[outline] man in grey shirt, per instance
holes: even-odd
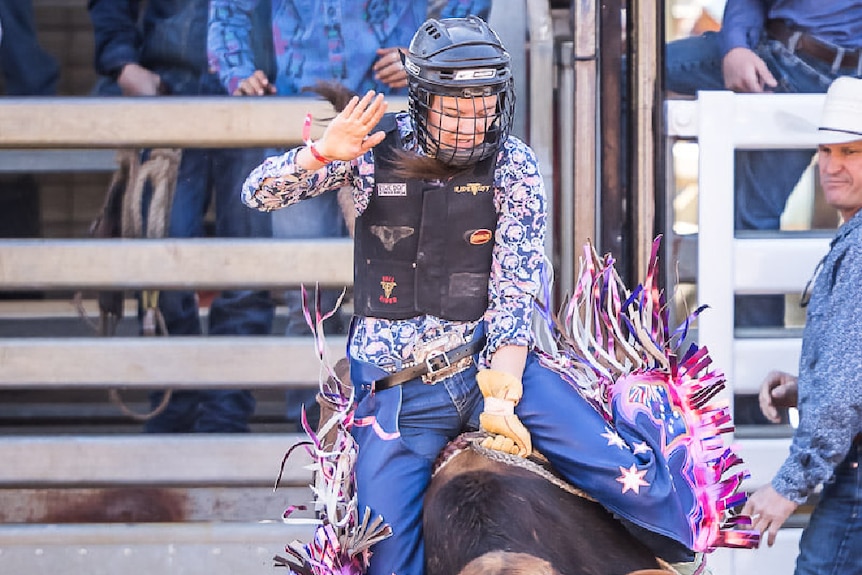
[[[822,484],[821,497],[801,538],[795,575],[862,573],[862,424],[862,241],[862,78],[838,77],[828,89],[820,127],[818,161],[821,183],[827,203],[838,210],[843,220],[826,256],[820,262],[802,300],[807,309],[798,378],[783,372],[771,372],[761,386],[760,404],[766,418],[778,422],[778,407],[798,406],[800,421],[793,438],[789,455],[771,481],[752,494],[741,513],[752,517],[754,528],[767,534],[771,546],[781,525]]]

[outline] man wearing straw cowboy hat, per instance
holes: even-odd
[[[827,91],[819,132],[818,161],[821,184],[827,203],[839,211],[843,222],[805,290],[801,304],[808,308],[798,378],[783,372],[770,372],[760,388],[760,404],[765,416],[775,422],[779,421],[777,408],[797,405],[801,420],[795,432],[788,457],[770,483],[753,493],[741,513],[752,516],[754,529],[768,533],[768,545],[773,545],[778,530],[791,514],[822,484],[820,499],[801,538],[795,575],[862,574],[862,383],[862,212],[862,78],[838,77]]]

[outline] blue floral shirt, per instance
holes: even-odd
[[[494,201],[498,216],[489,285],[489,305],[483,319],[471,322],[452,321],[427,315],[403,320],[362,317],[356,322],[350,342],[351,354],[354,358],[383,366],[398,365],[412,356],[415,344],[453,333],[467,340],[480,321],[486,321],[488,339],[481,363],[486,366],[492,354],[503,345],[531,346],[533,342],[531,325],[534,301],[539,294],[543,267],[545,263],[546,201],[543,181],[534,151],[518,139],[510,135],[498,155],[494,176]],[[327,192],[334,193],[343,186],[353,186],[356,215],[361,214],[367,207],[374,188],[374,160],[372,151],[350,162],[333,162],[317,171],[307,171],[294,163],[298,147],[282,155],[269,158],[252,172],[243,185],[242,198],[247,205],[265,211],[282,208],[307,198]],[[406,149],[417,149],[409,114],[397,114],[397,125]]]

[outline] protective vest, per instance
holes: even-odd
[[[393,115],[386,115],[378,128],[387,131],[387,138],[375,148],[375,185],[366,210],[357,218],[355,231],[354,282],[355,312],[361,315],[390,319],[404,319],[426,314],[451,320],[469,321],[479,319],[488,306],[488,287],[497,217],[494,205],[493,176],[496,158],[492,157],[447,181],[405,181],[394,174],[386,152],[401,146]]]

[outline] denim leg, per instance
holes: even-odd
[[[203,219],[208,206],[209,198],[206,165],[206,154],[204,150],[184,149],[178,172],[177,183],[169,220],[168,233],[169,237],[203,237]],[[163,315],[169,336],[196,336],[202,333],[197,300],[194,292],[186,290],[180,291],[161,290],[159,294],[159,309]],[[162,412],[145,423],[144,431],[148,433],[190,433],[194,426],[201,394],[200,390],[174,390],[166,407]],[[163,392],[152,392],[150,396],[151,407],[155,408],[162,400]],[[147,196],[144,207],[145,213],[150,202]]]
[[[379,514],[392,527],[393,536],[373,546],[369,575],[421,575],[424,571],[424,551],[422,537],[422,514],[424,493],[430,481],[432,465],[440,450],[464,428],[467,418],[481,402],[481,396],[475,383],[475,369],[470,369],[430,387],[417,380],[362,398],[357,406],[353,434],[360,446],[355,470],[359,508],[369,507],[375,516]],[[371,424],[375,421],[383,433],[391,434],[382,438]],[[363,381],[353,381],[357,389],[361,389]]]
[[[269,214],[248,208],[242,202],[240,196],[241,185],[248,173],[263,161],[263,149],[223,149],[211,151],[210,170],[215,197],[216,224],[215,233],[216,237],[239,238],[271,238],[271,218]],[[210,306],[208,322],[208,332],[210,336],[231,335],[271,335],[274,312],[274,304],[268,290],[225,290],[215,297]],[[225,390],[201,390],[198,414],[193,431],[198,432],[249,432],[248,423],[254,412],[256,401],[249,390]]]
[[[3,39],[0,43],[0,73],[3,74],[7,96],[50,96],[56,94],[56,87],[59,77],[59,67],[54,57],[44,50],[38,42],[35,26],[32,0],[0,0],[0,18],[3,28]]]
[[[243,204],[240,197],[241,186],[247,174],[263,160],[263,149],[225,149],[212,151],[210,172],[215,193],[216,223],[215,233],[217,237],[236,238],[267,238],[272,236],[271,218],[270,214],[251,209]],[[209,328],[209,335],[270,335],[272,328],[274,305],[268,291],[256,290],[226,290],[215,298],[210,307]]]
[[[780,219],[790,194],[811,160],[812,152],[807,150],[761,151],[746,150],[735,152],[735,230],[780,230]],[[736,327],[784,327],[785,302],[783,295],[737,295],[734,299],[734,323]]]
[[[168,236],[172,238],[192,238],[204,236],[204,218],[210,202],[208,159],[208,151],[200,149],[183,150],[177,177],[177,184],[171,208],[168,230]],[[161,291],[159,295],[159,307],[164,317],[169,335],[200,335],[201,331],[197,301],[194,292],[187,290],[180,291]]]
[[[248,423],[254,412],[256,402],[251,392],[244,390],[200,390],[198,394],[198,401],[197,412],[191,432],[200,433],[241,433],[249,431]]]
[[[722,69],[722,60],[718,34],[713,32],[707,32],[702,35],[685,38],[668,43],[665,48],[665,88],[672,92],[685,95],[695,95],[700,90],[725,90]]]
[[[199,392],[195,390],[174,390],[171,395],[169,402],[163,411],[145,422],[143,430],[147,433],[187,433],[192,431],[195,421],[199,400]],[[151,410],[161,404],[165,392],[150,392],[149,397]]]
[[[600,413],[555,372],[541,365],[531,352],[523,377],[524,395],[514,410],[530,432],[533,444],[570,483],[586,491],[610,511],[636,527],[629,530],[634,534],[647,533],[636,526],[663,536],[641,538],[657,555],[675,558],[681,547],[673,542],[692,547],[688,511],[694,503],[692,492],[675,483],[674,474],[681,474],[682,457],[664,457],[661,453],[666,436],[660,423],[651,423],[640,414],[636,422],[617,418],[615,431]],[[638,473],[641,479],[637,488],[626,488],[621,484],[622,470]],[[641,444],[646,448],[637,453],[613,440],[617,434],[630,445]]]
[[[744,151],[735,152],[735,230],[775,230],[780,228],[780,219],[788,198],[811,159],[812,152],[803,150],[761,151]],[[665,85],[668,90],[682,94],[694,95],[700,90],[725,90],[718,33],[709,32],[702,35],[670,42],[666,48],[666,66]],[[737,327],[761,327],[784,326],[784,297],[779,295],[739,296],[735,298],[735,321]],[[776,92],[817,91],[818,82],[813,83],[793,68],[791,61],[773,54],[774,44],[764,43],[758,49],[758,54],[767,64],[779,82]]]
[[[239,198],[240,185],[245,176],[262,158],[261,150],[222,150],[188,149],[183,151],[169,226],[169,236],[175,238],[205,237],[204,221],[211,199],[216,198],[216,237],[270,237],[271,231],[269,216],[244,207]],[[249,390],[190,390],[174,393],[167,410],[144,426],[146,431],[231,432],[248,432],[248,422],[254,410],[255,399]],[[271,333],[273,306],[268,291],[240,290],[226,290],[215,298],[210,308],[208,331],[210,335],[267,335]],[[196,295],[191,291],[162,291],[158,301],[170,335],[175,336],[202,334]]]
[[[794,575],[845,575],[862,573],[862,488],[862,452],[859,445],[854,445],[843,462],[837,467],[833,478],[824,485],[820,499],[802,536]]]
[[[164,411],[146,421],[143,430],[148,433],[229,433],[249,431],[248,422],[255,409],[255,401],[251,393],[246,391],[226,390],[174,390]],[[152,410],[161,403],[164,392],[152,392],[149,396]]]
[[[780,151],[754,151],[736,152],[736,209],[736,230],[771,230],[780,228],[780,218],[789,197],[800,178],[812,160],[814,150],[784,150]],[[762,41],[756,52],[767,64],[778,82],[777,92],[788,93],[822,93],[826,91],[833,77],[830,72],[815,62],[808,62],[787,50],[781,43],[773,41]],[[735,322],[738,327],[761,326],[783,326],[784,298],[780,296],[747,296],[737,298],[735,309]]]

